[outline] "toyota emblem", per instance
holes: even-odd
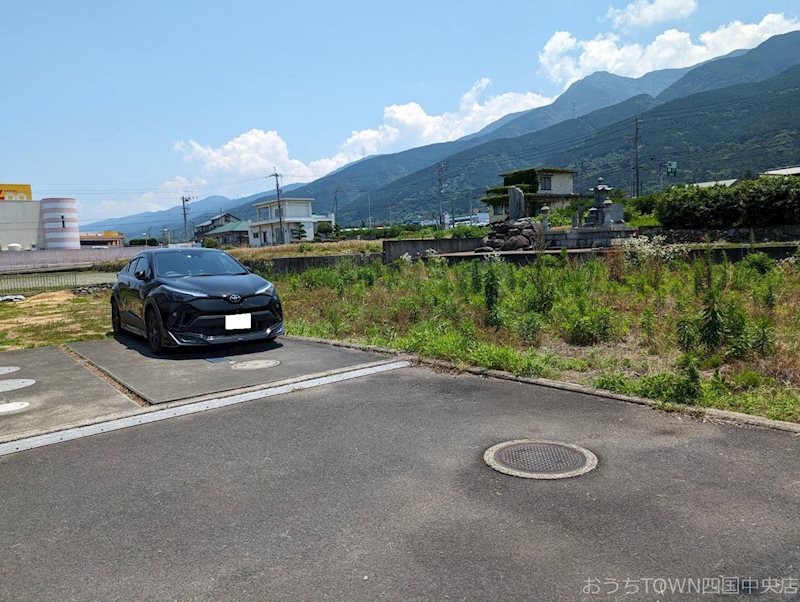
[[[233,294],[228,297],[229,302],[236,304],[240,303],[242,301],[242,297],[241,296],[236,294]]]

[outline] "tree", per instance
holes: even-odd
[[[320,222],[317,227],[316,231],[318,236],[322,241],[330,237],[330,235],[334,233],[334,228],[330,222]]]
[[[292,236],[294,241],[300,241],[305,239],[307,234],[303,224],[301,222],[292,232]]]

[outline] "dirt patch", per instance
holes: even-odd
[[[72,299],[76,296],[70,291],[59,291],[55,292],[48,292],[35,295],[19,303],[25,305],[52,304],[64,302]]]

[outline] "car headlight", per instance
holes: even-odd
[[[271,296],[275,296],[275,287],[273,283],[268,283],[255,291],[255,295],[265,294]]]
[[[187,302],[194,299],[208,297],[208,295],[200,292],[183,289],[162,285],[161,289],[166,292],[167,296],[171,299],[178,302]]]

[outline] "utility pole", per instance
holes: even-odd
[[[338,192],[342,189],[338,185],[335,189],[335,191],[332,211],[334,220],[334,225],[338,223]]]
[[[447,165],[446,161],[442,161],[437,165],[438,179],[439,212],[439,221],[440,227],[445,228],[447,224],[444,224],[443,213],[443,178],[445,173],[447,169]]]
[[[278,174],[276,169],[274,168],[272,173],[268,177],[275,177],[277,206],[279,219],[280,237],[280,241],[281,243],[285,242],[281,201],[281,191],[279,183],[279,179],[282,174]]]
[[[184,242],[189,243],[188,218],[188,212],[187,205],[191,198],[191,197],[187,195],[183,195],[181,198],[183,215],[184,229]]]
[[[634,149],[635,150],[634,179],[634,197],[637,197],[641,195],[640,168],[640,125],[642,120],[640,115],[636,115],[635,120]]]

